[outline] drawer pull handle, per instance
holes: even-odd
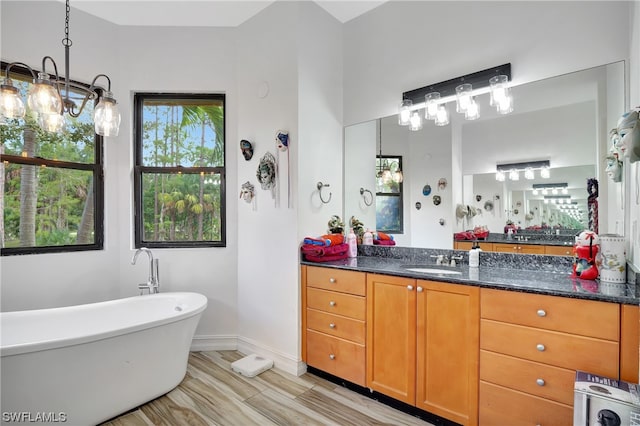
[[[336,279],[334,278],[330,278],[329,281],[331,283],[335,283],[336,281]]]
[[[335,301],[331,301],[330,300],[329,305],[332,307],[336,306],[336,302]]]
[[[542,309],[541,309],[537,311],[537,315],[540,317],[545,317],[546,315],[546,311]]]
[[[540,378],[536,380],[536,384],[540,386],[544,386],[545,385],[545,381],[542,379]]]
[[[414,290],[413,289],[413,286],[411,285],[407,285],[407,289],[410,291]]]
[[[423,292],[423,288],[420,286],[418,286],[416,290],[418,291],[416,292],[421,292],[419,293]]]
[[[541,351],[545,351],[545,346],[542,344],[537,344],[536,347],[537,350],[543,352]]]
[[[333,329],[336,327],[336,324],[332,323],[331,324],[330,322],[329,327]]]
[[[332,361],[333,360],[335,359],[335,355],[334,354],[330,354],[329,357]]]

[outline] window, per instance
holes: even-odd
[[[14,85],[19,88],[27,111],[24,119],[10,119],[0,116],[0,218],[0,246],[2,255],[28,254],[103,249],[103,184],[102,137],[95,134],[92,119],[93,105],[88,103],[80,117],[74,119],[66,114],[66,129],[59,133],[49,133],[39,129],[36,114],[28,110],[26,96],[31,84],[32,76],[25,68],[11,67],[11,75]],[[8,64],[2,62],[2,75]],[[75,98],[73,90],[70,97]]]
[[[172,247],[224,247],[226,243],[225,208],[225,96],[218,94],[161,94],[139,93],[134,96],[135,110],[135,157],[136,161],[134,175],[135,213],[135,247],[167,248]]]
[[[376,229],[387,233],[396,234],[403,233],[403,188],[402,181],[397,182],[392,179],[384,179],[380,176],[376,180]],[[402,157],[398,156],[376,156],[376,169],[379,173],[384,170],[389,170],[389,176],[393,176],[397,170],[402,170]]]

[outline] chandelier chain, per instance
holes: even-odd
[[[71,46],[72,42],[69,38],[69,29],[70,11],[70,7],[69,0],[67,0],[66,3],[66,7],[65,11],[66,15],[65,20],[65,37],[62,41],[63,46]]]

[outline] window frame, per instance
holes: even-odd
[[[100,250],[104,249],[104,163],[103,151],[104,138],[94,132],[94,163],[80,163],[58,160],[52,160],[39,157],[24,157],[16,155],[6,154],[0,155],[0,161],[12,164],[29,165],[43,167],[51,167],[84,171],[92,171],[93,176],[94,208],[94,242],[89,244],[31,247],[4,247],[0,249],[0,256],[23,255]],[[25,76],[32,80],[32,75],[27,68],[16,65],[11,67],[11,75]],[[0,61],[0,70],[3,76],[10,62]],[[88,88],[89,84],[71,80],[75,84]],[[104,92],[102,88],[94,88],[100,94]],[[38,69],[33,72],[39,73]]]
[[[403,186],[404,180],[398,183],[399,187],[398,192],[379,192],[377,183],[376,185],[376,199],[381,196],[390,197],[398,197],[398,212],[400,223],[399,229],[395,230],[380,230],[383,232],[389,234],[404,234],[404,212],[403,205],[404,201],[403,190]],[[376,170],[378,170],[378,161],[387,160],[389,159],[398,160],[398,168],[403,171],[402,162],[403,157],[400,155],[376,155]],[[376,223],[377,221],[377,207],[376,205]]]
[[[195,248],[226,247],[226,126],[226,94],[210,93],[186,93],[136,92],[134,96],[134,121],[133,128],[134,141],[133,145],[134,153],[134,219],[134,248]],[[221,101],[223,105],[223,167],[148,166],[143,166],[143,155],[144,151],[142,146],[143,134],[143,113],[144,101],[150,99],[200,99]],[[144,227],[142,209],[143,204],[142,177],[144,173],[191,174],[198,174],[202,172],[208,173],[213,172],[220,176],[220,241],[144,241],[142,237]]]

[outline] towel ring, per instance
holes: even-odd
[[[323,184],[322,182],[318,182],[316,186],[319,192],[320,200],[321,198],[322,203],[327,204],[330,202],[332,195],[332,194],[330,191],[328,200],[325,201],[322,195],[322,188],[324,187],[328,187],[331,185],[327,184]]]
[[[373,201],[373,195],[371,191],[367,189],[365,189],[361,187],[360,189],[360,193],[363,197],[364,202],[366,206],[371,206]],[[366,193],[368,193],[370,197],[370,199],[367,203]]]

